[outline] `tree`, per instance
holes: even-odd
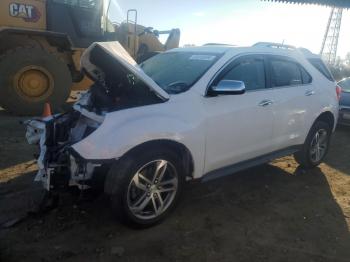
[[[349,77],[350,77],[350,54],[349,52],[344,60],[343,60],[338,57],[335,64],[333,65],[328,65],[329,68],[336,81],[339,81],[344,78]]]
[[[350,66],[350,52],[348,52],[345,57],[344,62],[347,66]]]

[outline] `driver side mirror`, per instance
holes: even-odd
[[[243,81],[231,80],[221,80],[216,86],[212,86],[209,91],[209,95],[213,96],[220,95],[236,95],[245,93],[245,85]]]

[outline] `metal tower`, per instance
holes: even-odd
[[[343,8],[337,8],[333,7],[328,21],[326,30],[322,44],[321,50],[320,54],[322,55],[324,59],[327,63],[332,65],[335,64],[338,44],[339,34],[341,25]]]

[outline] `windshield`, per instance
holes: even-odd
[[[341,88],[343,92],[350,92],[350,79],[345,79],[341,81],[337,84],[341,87]]]
[[[184,52],[170,52],[159,54],[147,60],[140,65],[144,72],[150,77],[164,90],[170,94],[175,94],[187,91],[219,58],[220,54],[214,53]]]

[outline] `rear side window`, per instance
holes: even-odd
[[[326,66],[321,59],[317,58],[312,58],[307,60],[321,73],[329,80],[331,81],[335,81],[332,75]]]
[[[271,74],[271,86],[273,87],[292,86],[297,85],[308,84],[312,82],[312,78],[310,74],[298,63],[281,57],[274,57],[270,60]]]
[[[265,88],[265,72],[264,61],[261,59],[248,59],[244,60],[235,66],[229,71],[225,74],[222,80],[236,80],[243,81],[245,84],[246,90],[252,90],[261,89]]]
[[[294,85],[298,85],[303,84],[301,71],[299,67],[296,63],[290,61],[280,60],[271,60],[271,83],[272,87],[290,86]]]

